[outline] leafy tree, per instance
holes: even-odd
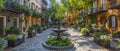
[[[65,16],[64,17],[66,9],[63,5],[58,5],[60,4],[56,3],[56,0],[51,0],[51,6],[48,10],[47,13],[48,11],[48,15],[53,19],[51,20],[57,21],[59,19],[63,19]]]
[[[82,9],[85,9],[92,3],[88,0],[61,0],[62,3],[67,10],[66,13],[67,11],[68,15],[69,13],[72,18],[71,19],[75,20],[72,22],[76,22],[76,21],[80,19],[78,19],[80,16],[79,17],[80,13],[79,11]]]

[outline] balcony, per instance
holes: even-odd
[[[110,9],[120,9],[120,1],[118,0],[109,0],[110,5]]]
[[[104,12],[108,11],[107,10],[105,4],[102,4],[98,10],[97,9],[97,14]]]
[[[23,11],[24,7],[18,3],[13,1],[6,1],[5,4],[5,10],[8,11],[16,13],[23,13]]]

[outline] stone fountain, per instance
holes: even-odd
[[[47,44],[44,42],[42,43],[43,47],[44,47],[48,49],[57,50],[62,49],[60,50],[72,49],[74,46],[72,43],[66,46],[60,46],[62,47],[56,46],[51,46]],[[64,33],[67,29],[59,27],[61,26],[61,23],[59,19],[57,23],[57,28],[53,28],[52,31],[56,33],[57,33],[56,40],[57,40],[61,39],[61,35],[63,31]]]
[[[59,20],[57,23],[57,27],[59,28],[54,28],[51,30],[57,33],[57,39],[61,39],[61,33],[66,31],[66,29],[65,28],[61,28],[60,26],[61,22]]]

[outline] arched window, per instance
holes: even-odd
[[[113,15],[109,16],[109,24],[110,28],[115,29],[117,29],[117,16],[116,15]]]

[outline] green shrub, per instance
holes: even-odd
[[[120,39],[116,42],[118,42],[118,46],[115,48],[120,48]]]
[[[84,35],[85,35],[85,34],[88,29],[89,28],[82,28],[80,32]]]
[[[4,40],[0,38],[0,48],[2,48],[4,43]]]
[[[24,10],[28,16],[29,15],[32,16],[32,11],[29,7],[25,6],[24,5]]]
[[[117,34],[120,33],[120,31],[117,31],[113,32],[113,34]]]
[[[20,33],[20,29],[16,27],[11,27],[11,34],[14,34],[19,35]]]
[[[46,42],[48,45],[55,46],[60,46],[58,47],[63,46],[65,46],[70,44],[71,43],[71,39],[69,38],[62,38],[58,40],[56,38],[50,37],[49,37]]]
[[[97,38],[101,35],[103,34],[100,32],[95,32],[91,35],[96,38]]]
[[[91,26],[93,29],[97,27],[97,25],[95,24],[91,24]]]
[[[8,27],[8,26],[4,28],[6,31],[10,31],[11,29],[11,27]]]
[[[106,32],[94,32],[92,35],[93,37],[98,38],[102,35],[107,35]]]
[[[100,39],[106,41],[110,40],[112,38],[108,35],[100,35]]]
[[[3,46],[4,42],[4,40],[0,38],[0,51],[3,51],[4,50]]]
[[[0,0],[0,10],[6,9],[5,8],[5,4],[4,6],[5,2],[4,0]]]
[[[13,34],[8,34],[6,38],[8,40],[15,41],[17,39],[17,35]]]

